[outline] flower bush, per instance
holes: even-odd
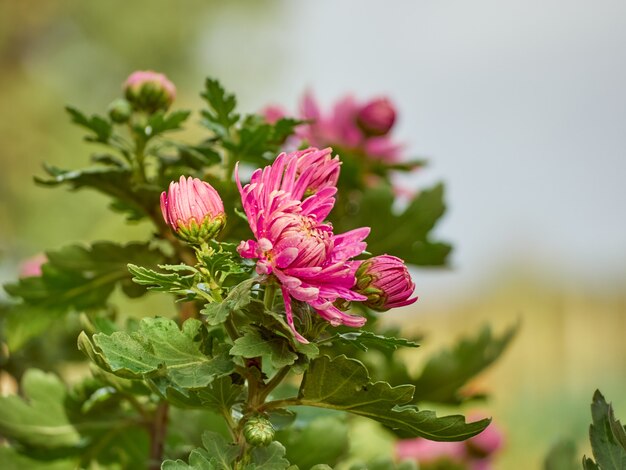
[[[468,421],[460,414],[441,416],[423,406],[455,406],[478,397],[463,386],[499,357],[515,333],[515,328],[494,336],[488,328],[425,360],[424,368],[416,374],[396,354],[399,349],[418,347],[417,338],[401,338],[396,330],[380,326],[378,312],[392,317],[394,308],[413,304],[417,299],[409,268],[445,265],[451,246],[434,238],[432,230],[445,209],[442,184],[416,192],[401,211],[394,210],[393,172],[416,169],[422,163],[404,159],[390,135],[397,111],[386,97],[360,103],[348,98],[324,116],[309,94],[298,117],[290,117],[275,108],[262,115],[239,115],[235,98],[214,79],[206,79],[200,116],[205,136],[193,144],[170,137],[185,125],[191,112],[171,109],[177,90],[163,74],[135,71],[124,84],[124,98],[113,99],[106,116],[66,108],[73,122],[87,132],[87,140],[107,149],[92,156],[91,166],[68,170],[46,165],[47,176],[35,179],[41,186],[98,191],[111,199],[111,208],[130,222],[150,225],[149,238],[121,243],[110,241],[72,244],[38,257],[39,268],[24,270],[22,278],[4,287],[12,300],[2,307],[3,366],[21,381],[21,395],[0,398],[0,433],[7,443],[0,448],[0,458],[12,468],[62,468],[237,469],[410,468],[413,464],[390,454],[371,462],[351,453],[349,428],[360,419],[372,420],[390,436],[456,443],[478,435],[489,427],[489,418]],[[66,383],[61,363],[83,361],[78,378]],[[50,348],[54,337],[60,353],[37,355],[38,348]],[[123,302],[124,313],[116,305],[123,296],[143,302]]]

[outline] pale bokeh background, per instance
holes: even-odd
[[[123,240],[143,230],[141,226],[123,229],[117,217],[107,215],[97,194],[74,199],[62,191],[36,189],[30,182],[43,160],[64,166],[81,166],[89,149],[79,142],[80,133],[68,124],[61,107],[68,102],[92,113],[104,109],[131,70],[149,68],[167,73],[180,87],[179,106],[199,107],[198,93],[206,75],[216,76],[237,93],[243,108],[252,111],[274,102],[295,110],[302,92],[309,87],[327,105],[348,91],[362,98],[384,94],[392,97],[400,111],[398,138],[407,143],[408,155],[429,157],[431,166],[400,184],[413,189],[445,179],[449,212],[437,230],[438,236],[455,244],[450,270],[422,270],[415,273],[420,301],[407,311],[387,314],[408,328],[429,332],[429,340],[415,355],[416,366],[435,345],[449,344],[460,334],[471,334],[486,320],[501,328],[522,318],[522,332],[501,362],[475,385],[493,391],[493,400],[483,405],[507,430],[509,441],[496,469],[538,468],[549,445],[561,436],[574,436],[584,445],[592,393],[597,386],[616,404],[618,416],[626,420],[626,352],[621,341],[626,319],[626,213],[626,3],[620,1],[536,0],[505,2],[495,0],[387,2],[364,0],[185,2],[154,1],[110,2],[1,0],[0,5],[0,160],[3,170],[0,174],[0,278],[11,279],[19,259],[72,240],[112,237]]]

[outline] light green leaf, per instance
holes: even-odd
[[[0,460],[3,470],[75,470],[78,466],[78,458],[63,458],[51,460],[40,460],[28,455],[19,453],[16,449],[9,447],[0,447]]]
[[[388,337],[383,335],[379,335],[369,331],[353,331],[345,333],[339,333],[337,336],[343,343],[352,345],[365,352],[368,352],[368,345],[391,350],[396,350],[400,347],[419,347],[419,343],[402,338]]]
[[[195,389],[205,387],[217,378],[233,373],[234,365],[227,355],[219,354],[214,357],[209,356],[200,350],[203,328],[202,323],[194,319],[190,319],[185,322],[181,331],[173,320],[159,318],[144,318],[140,323],[137,331],[131,333],[119,332],[107,335],[101,333],[94,335],[91,341],[83,334],[79,340],[79,347],[100,367],[122,377],[153,379],[164,391],[168,384],[184,389]]]
[[[218,325],[226,321],[226,320],[231,313],[239,310],[248,305],[252,301],[251,292],[252,286],[258,281],[254,279],[250,279],[242,282],[231,290],[228,296],[221,302],[206,304],[200,313],[207,316],[207,323],[213,326]]]
[[[467,424],[463,416],[458,415],[438,417],[431,411],[421,411],[413,406],[401,406],[411,401],[414,389],[411,385],[392,386],[385,382],[371,383],[367,370],[363,364],[356,360],[341,356],[331,359],[325,355],[312,361],[303,379],[297,399],[297,404],[346,411],[375,420],[391,428],[404,437],[424,437],[431,440],[444,441],[454,441],[463,440],[478,434],[489,424],[490,420],[486,419]]]
[[[241,451],[240,447],[234,444],[229,444],[221,435],[209,431],[205,431],[202,436],[203,448],[195,449],[190,453],[189,464],[185,464],[182,460],[173,461],[169,459],[162,464],[162,470],[232,470],[232,464]]]
[[[167,273],[162,273],[143,267],[132,264],[128,264],[128,270],[133,276],[132,281],[138,284],[145,286],[150,290],[154,290],[179,295],[184,295],[187,300],[191,300],[197,296],[194,290],[194,286],[196,279],[195,269],[187,265],[180,265],[187,268],[186,271],[193,271],[192,274],[181,275],[177,272]]]
[[[197,392],[198,397],[204,406],[212,409],[218,412],[222,412],[227,411],[229,414],[231,409],[235,404],[243,401],[243,385],[233,384],[230,376],[225,376],[217,379],[208,387]]]
[[[252,461],[249,465],[246,465],[245,470],[286,470],[290,465],[289,461],[285,459],[285,448],[280,442],[275,441],[266,447],[258,447],[253,449],[251,453]]]
[[[290,349],[290,344],[288,340],[279,336],[273,335],[262,336],[260,331],[256,329],[248,329],[244,335],[236,340],[230,351],[230,355],[237,355],[246,358],[252,358],[262,356],[267,356],[270,360],[273,367],[279,369],[285,366],[293,364],[299,356]]]

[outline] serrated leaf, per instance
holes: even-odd
[[[135,283],[145,286],[150,290],[154,290],[179,295],[185,296],[186,300],[191,300],[196,297],[196,293],[193,288],[196,281],[196,273],[184,275],[177,274],[181,271],[176,268],[171,269],[178,272],[169,273],[162,273],[143,267],[132,264],[128,264],[128,270],[133,275],[132,279]],[[184,264],[188,271],[194,269]]]
[[[369,331],[353,331],[345,333],[339,333],[337,336],[343,343],[352,345],[365,352],[368,352],[368,345],[391,350],[396,350],[400,347],[419,347],[418,343],[403,338],[389,337],[383,335],[379,335]]]
[[[181,129],[181,124],[183,124],[191,113],[191,111],[185,110],[178,110],[168,113],[158,112],[150,116],[147,122],[147,126],[143,130],[145,137],[150,138],[169,131]]]
[[[196,170],[201,170],[206,167],[218,164],[221,162],[222,158],[218,152],[211,145],[205,144],[194,146],[176,143],[179,158],[181,163]]]
[[[213,326],[218,325],[226,321],[230,314],[243,308],[249,304],[252,300],[251,293],[252,286],[258,281],[254,279],[250,279],[242,282],[231,290],[228,296],[222,302],[206,304],[204,308],[199,312],[207,317],[207,323]]]
[[[620,470],[626,468],[626,448],[621,441],[624,433],[623,427],[615,419],[611,404],[607,404],[602,394],[597,389],[594,394],[591,406],[592,416],[592,423],[589,431],[590,439],[594,457],[597,464],[603,470]],[[620,430],[617,437],[613,431],[619,426]]]
[[[77,109],[69,106],[65,108],[70,115],[73,123],[91,131],[94,135],[88,137],[88,140],[94,141],[102,143],[107,143],[112,133],[112,126],[110,122],[101,116],[95,115],[88,117]]]
[[[385,382],[371,383],[366,367],[360,362],[342,355],[333,359],[323,356],[312,361],[304,376],[298,396],[298,404],[346,411],[375,420],[392,429],[404,437],[424,437],[431,440],[442,441],[454,441],[463,440],[478,434],[491,422],[488,418],[471,423],[466,423],[464,417],[459,415],[437,417],[434,412],[425,410],[421,411],[414,406],[405,405],[411,401],[414,390],[413,385],[402,385],[394,387]]]
[[[207,78],[205,82],[205,90],[201,95],[208,104],[209,109],[201,111],[204,118],[203,123],[222,137],[226,137],[229,129],[232,126],[239,120],[239,116],[234,112],[236,105],[236,97],[232,94],[228,94],[217,80]]]
[[[574,442],[570,440],[564,440],[556,443],[550,450],[544,461],[544,470],[579,470],[580,464],[578,459],[576,446]]]
[[[181,331],[173,320],[161,318],[145,318],[140,322],[138,331],[130,333],[116,332],[111,335],[97,334],[89,341],[83,333],[78,346],[100,367],[122,377],[133,378],[159,379],[158,388],[163,389],[170,385],[183,389],[196,389],[205,387],[217,378],[233,373],[234,365],[227,355],[219,354],[214,357],[207,356],[200,348],[202,323],[194,319],[189,319],[184,323]]]
[[[519,325],[514,325],[499,336],[494,336],[489,326],[485,326],[476,336],[462,339],[450,349],[441,351],[429,359],[417,379],[411,380],[416,389],[413,401],[415,403],[426,401],[450,404],[458,404],[471,398],[463,395],[460,389],[471,379],[488,367],[501,355],[517,332]]]
[[[235,341],[233,346],[230,350],[231,355],[241,356],[245,358],[252,358],[262,356],[268,357],[273,367],[277,369],[293,364],[298,357],[296,353],[291,350],[288,340],[275,335],[267,335],[267,337],[263,337],[260,331],[255,329],[249,329],[246,333]]]
[[[189,458],[189,465],[181,460],[174,461],[170,460],[166,460],[162,465],[162,470],[232,470],[232,464],[239,454],[241,450],[239,446],[227,443],[225,439],[219,434],[209,431],[205,431],[202,436],[203,448],[199,448],[192,451]]]
[[[583,469],[586,470],[602,470],[592,459],[585,457],[583,457]]]
[[[231,378],[227,376],[217,379],[208,387],[197,392],[198,397],[203,405],[218,412],[222,412],[227,411],[229,414],[231,409],[235,404],[243,401],[243,385],[233,384]]]
[[[252,462],[245,467],[245,470],[286,470],[290,465],[289,461],[285,459],[285,448],[280,442],[275,441],[266,447],[258,447],[253,449],[251,453],[251,458]]]

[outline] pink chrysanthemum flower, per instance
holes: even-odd
[[[331,150],[308,149],[304,151],[280,154],[272,165],[256,170],[252,175],[250,183],[243,187],[236,172],[236,177],[244,210],[256,240],[242,241],[238,248],[240,255],[245,258],[257,259],[257,274],[272,276],[279,282],[284,300],[287,322],[300,342],[308,341],[295,330],[291,300],[295,299],[308,303],[322,317],[334,325],[362,326],[366,321],[364,317],[350,315],[340,310],[333,304],[336,300],[363,301],[366,297],[351,290],[355,283],[356,264],[350,260],[364,251],[366,245],[363,241],[369,233],[370,228],[361,228],[335,236],[331,224],[323,222],[334,206],[339,163],[338,159],[330,157]]]
[[[123,86],[126,98],[135,108],[141,110],[149,112],[155,112],[159,110],[167,110],[174,100],[176,95],[176,89],[174,84],[163,74],[147,70],[149,71],[138,71],[134,72],[128,77]]]

